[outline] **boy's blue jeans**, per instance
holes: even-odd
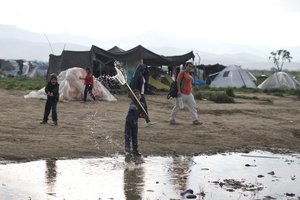
[[[137,152],[138,150],[138,125],[137,121],[132,121],[134,120],[128,121],[126,119],[125,128],[125,150],[126,152],[130,152],[130,144],[132,139],[132,148],[133,152]]]

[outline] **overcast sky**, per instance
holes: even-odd
[[[7,0],[0,0],[1,4],[0,19],[0,24],[4,24],[13,25],[30,31],[44,33],[67,33],[92,37],[103,40],[122,37],[139,35],[148,32],[155,32],[159,33],[177,35],[182,37],[218,41],[236,44],[277,46],[300,46],[300,0],[102,0]]]

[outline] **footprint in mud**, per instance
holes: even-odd
[[[300,130],[295,130],[295,132],[293,134],[294,137],[298,139],[300,139]]]

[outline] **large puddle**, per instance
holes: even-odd
[[[192,189],[198,199],[212,200],[219,199],[225,200],[252,199],[300,199],[300,154],[287,155],[258,151],[247,153],[231,153],[206,156],[183,157],[151,157],[131,159],[125,159],[122,155],[111,158],[77,159],[73,160],[45,160],[22,163],[0,163],[0,200],[42,200],[46,199],[85,200],[124,199],[133,200],[144,199],[148,200],[157,199],[184,199],[188,197],[180,194],[187,189]]]

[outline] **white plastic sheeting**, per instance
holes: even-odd
[[[258,88],[264,89],[267,88],[273,88],[290,89],[300,89],[300,83],[293,78],[288,74],[285,72],[276,72],[259,85]]]
[[[242,69],[241,66],[233,65],[230,66],[225,68],[220,72],[219,73],[212,82],[211,81],[210,87],[221,88],[233,87],[234,88],[243,88],[241,87],[250,88],[256,88],[256,79],[251,73],[246,70]]]
[[[84,80],[81,80],[80,77],[84,78],[86,76],[86,72],[85,69],[75,67],[61,72],[58,76],[58,83],[60,84],[59,91],[60,96],[60,100],[82,100],[83,98],[84,90],[85,86],[84,84]],[[92,91],[97,100],[114,101],[116,101],[116,98],[94,77],[94,86],[93,91]],[[46,95],[43,87],[42,89],[41,89],[37,91],[32,91],[28,94],[23,97],[27,98],[33,98],[46,99]],[[88,99],[92,99],[88,93]]]

